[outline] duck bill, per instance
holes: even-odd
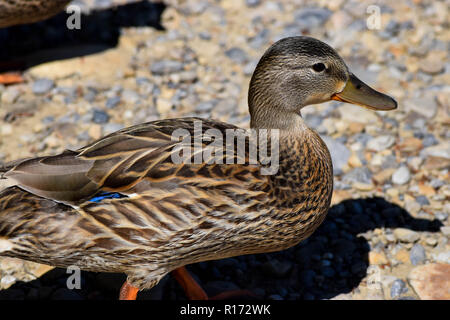
[[[389,96],[375,90],[360,80],[354,75],[350,73],[350,76],[344,88],[340,93],[334,94],[330,99],[353,104],[354,104],[375,110],[392,110],[397,108],[397,102]]]

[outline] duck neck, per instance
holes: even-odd
[[[251,120],[250,124],[251,128],[256,129],[277,129],[281,132],[290,133],[298,133],[302,132],[306,129],[308,129],[303,119],[299,113],[283,111],[282,112],[273,110],[268,110],[268,108],[255,108],[251,114]]]

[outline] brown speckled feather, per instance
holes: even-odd
[[[0,0],[0,28],[21,24],[32,23],[46,19],[62,11],[66,5],[71,1],[69,0]]]
[[[141,288],[153,286],[166,273],[178,267],[191,263],[243,254],[273,251],[289,247],[310,235],[323,219],[329,206],[332,186],[332,169],[328,152],[319,137],[307,128],[301,136],[282,135],[280,143],[280,169],[276,175],[261,175],[261,165],[237,164],[175,164],[171,159],[171,154],[180,140],[171,139],[171,131],[182,128],[193,134],[195,117],[151,122],[119,131],[76,151],[66,151],[62,155],[25,160],[4,174],[5,178],[17,180],[18,186],[0,192],[0,236],[14,243],[14,249],[3,254],[58,266],[77,265],[86,270],[117,272],[126,272],[133,283]],[[100,191],[119,192],[129,197],[104,200],[98,203],[84,201]],[[237,127],[216,121],[202,120],[203,133],[211,127],[223,131]],[[234,158],[239,156],[233,148]]]

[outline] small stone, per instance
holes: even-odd
[[[447,252],[442,252],[434,256],[434,259],[437,261],[435,262],[440,262],[450,264],[450,251],[445,251]]]
[[[288,261],[279,261],[275,259],[271,259],[273,260],[268,261],[262,265],[263,270],[266,274],[278,277],[283,277],[287,275],[291,269],[292,267],[292,263]]]
[[[368,168],[364,167],[359,167],[361,168],[355,168],[343,176],[343,182],[345,183],[352,184],[356,182],[367,184],[372,184],[372,174]]]
[[[9,104],[13,104],[18,99],[20,95],[20,91],[16,88],[12,87],[13,88],[9,88],[2,93],[0,94],[1,96],[1,103]]]
[[[392,284],[390,292],[391,298],[395,298],[407,292],[408,290],[408,289],[405,282],[403,280],[399,279],[396,279]]]
[[[8,288],[13,284],[16,282],[16,278],[14,276],[10,275],[6,275],[2,277],[0,281],[0,285],[3,289],[7,289]]]
[[[127,103],[131,104],[135,104],[140,98],[138,93],[132,90],[124,90],[122,93],[122,99]]]
[[[174,60],[162,60],[156,62],[151,65],[150,70],[154,75],[160,75],[173,73],[178,72],[183,70],[183,65],[181,62]]]
[[[395,237],[402,242],[408,243],[412,243],[417,241],[420,237],[420,235],[419,233],[408,229],[402,228],[396,228],[393,233],[394,233]]]
[[[438,242],[437,239],[433,238],[426,238],[425,243],[426,241],[426,244],[433,247],[437,245]]]
[[[395,138],[393,136],[383,135],[385,136],[381,136],[373,138],[367,143],[367,149],[375,151],[381,151],[386,150],[392,146],[395,142]]]
[[[246,0],[245,2],[248,8],[249,7],[255,7],[259,5],[260,5],[261,1],[262,0]]]
[[[414,289],[414,290],[422,300],[450,300],[450,264],[445,264],[438,263],[434,264],[429,264],[417,267],[412,270],[408,276],[409,282]]]
[[[230,49],[226,51],[225,50],[225,55],[229,58],[236,63],[240,64],[244,64],[248,62],[249,61],[248,57],[246,53],[243,49],[236,47],[234,47]]]
[[[369,254],[369,263],[372,265],[383,265],[388,264],[388,261],[385,254],[382,252],[370,251]]]
[[[426,258],[426,255],[425,250],[422,245],[418,244],[414,244],[410,251],[410,260],[412,264],[416,266],[417,265],[423,264]]]
[[[44,94],[50,91],[54,86],[54,81],[50,79],[44,78],[40,78],[42,79],[37,79],[37,80],[33,82],[32,88],[32,92],[35,94]]]
[[[163,115],[169,112],[172,108],[172,102],[169,100],[161,98],[158,98],[156,105],[156,108],[158,112],[162,115]]]
[[[333,169],[335,170],[335,174],[341,173],[344,168],[347,164],[349,158],[351,154],[350,150],[341,142],[335,139],[333,139],[328,136],[321,136],[321,137],[327,146],[330,151],[333,165]]]
[[[328,20],[332,13],[329,9],[319,8],[311,7],[313,8],[306,8],[298,10],[294,13],[295,20],[300,27],[309,29],[321,26]]]
[[[88,131],[89,135],[92,139],[96,140],[100,138],[101,138],[102,132],[102,127],[99,125],[98,124],[90,126]]]
[[[369,183],[354,182],[353,185],[354,188],[361,191],[369,191],[373,189],[374,189],[375,186],[373,184]]]
[[[391,168],[387,169],[382,170],[373,176],[373,180],[377,183],[379,184],[383,184],[389,181],[392,175],[395,171],[395,169]]]
[[[99,124],[104,124],[108,122],[110,117],[109,116],[106,112],[103,111],[98,109],[94,109],[92,119],[93,122]]]
[[[421,151],[421,155],[427,157],[431,156],[433,157],[437,157],[441,158],[450,159],[450,144],[448,143],[443,143],[441,144],[426,148]]]
[[[106,108],[111,109],[117,106],[120,102],[121,101],[120,97],[116,96],[113,97],[109,98],[108,98],[106,102]]]
[[[445,61],[431,53],[427,58],[422,60],[419,65],[420,65],[420,70],[428,74],[432,75],[436,75],[443,72],[445,67]]]
[[[449,237],[450,235],[450,226],[442,226],[440,229],[440,230],[444,236],[445,236]]]
[[[413,111],[427,118],[432,118],[436,115],[437,109],[438,107],[436,102],[434,96],[429,95],[425,95],[425,96],[419,98],[409,99],[405,100],[403,103],[405,110],[409,111]]]
[[[402,185],[408,183],[410,179],[411,178],[409,169],[405,166],[402,166],[394,172],[392,176],[392,182],[395,184]]]
[[[417,196],[415,200],[422,206],[425,206],[430,204],[430,203],[426,196],[420,195],[422,196]]]
[[[409,254],[407,250],[403,249],[400,249],[395,255],[395,259],[396,259],[401,262],[407,264],[405,263],[409,263],[410,259],[409,258]]]

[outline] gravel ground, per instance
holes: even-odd
[[[0,87],[0,163],[24,157],[58,153],[67,148],[76,148],[122,127],[162,118],[190,116],[213,118],[247,127],[249,119],[246,100],[249,78],[260,56],[271,43],[286,36],[305,34],[321,39],[336,48],[355,74],[369,84],[395,97],[400,108],[392,112],[375,112],[335,102],[305,108],[303,115],[309,125],[321,134],[331,151],[335,170],[335,188],[332,207],[326,220],[313,236],[296,247],[278,253],[243,256],[193,265],[188,268],[211,295],[226,289],[250,289],[260,298],[276,300],[317,299],[450,299],[450,231],[449,212],[450,122],[449,1],[377,1],[375,9],[373,1],[273,1],[255,0],[199,1],[166,1],[167,6],[159,2],[105,1],[75,1],[83,7],[81,30],[66,30],[64,13],[44,22],[0,30],[0,68],[5,69],[7,64],[24,69],[26,83]],[[116,299],[124,275],[82,272],[81,290],[67,290],[67,271],[11,258],[0,258],[0,299]],[[186,299],[177,284],[171,277],[165,277],[157,287],[140,295],[139,299]],[[368,28],[372,11],[380,10],[380,28]]]

